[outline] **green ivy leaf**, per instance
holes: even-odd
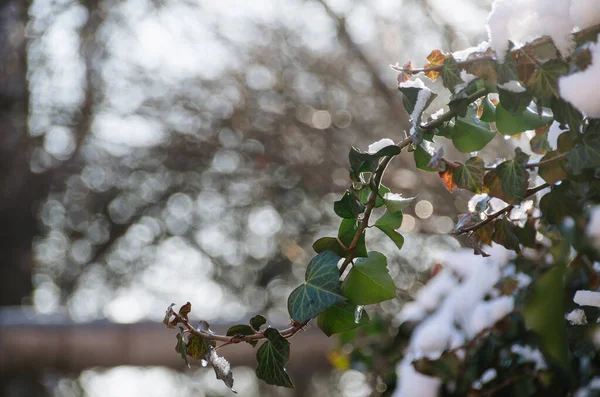
[[[538,168],[538,173],[540,177],[544,179],[547,183],[552,184],[558,181],[566,179],[568,175],[565,169],[566,167],[566,160],[563,159],[558,161],[543,165]],[[560,155],[557,151],[551,151],[546,154],[540,161],[545,161],[550,160]]]
[[[481,118],[480,116],[481,121],[488,122],[488,123],[497,121],[496,120],[496,109],[494,105],[488,97],[486,96],[482,101],[482,113]]]
[[[395,230],[400,227],[402,223],[403,215],[401,211],[395,212],[391,212],[388,210],[375,222],[375,226],[389,237],[396,245],[398,249],[402,249],[404,239],[402,235]]]
[[[202,338],[196,335],[190,335],[185,349],[187,354],[194,359],[203,359],[206,354],[209,350],[210,346],[214,347],[216,344],[216,342],[208,339]]]
[[[453,95],[455,92],[455,86],[464,82],[460,76],[460,70],[455,59],[451,55],[444,57],[444,66],[441,70],[441,75],[444,87],[446,87]]]
[[[493,241],[505,247],[506,249],[513,250],[518,253],[522,252],[521,251],[519,241],[516,235],[516,228],[512,222],[505,218],[503,218],[495,223],[495,229],[492,238]]]
[[[343,196],[339,201],[335,201],[333,207],[336,214],[342,218],[355,219],[360,213],[364,212],[365,208],[363,204],[347,189]]]
[[[369,253],[367,258],[358,258],[342,284],[342,292],[350,301],[358,305],[364,305],[378,303],[386,300],[393,299],[396,295],[396,291],[394,283],[388,272],[387,265],[387,260],[385,256],[378,252],[373,251]]]
[[[516,116],[522,114],[531,102],[533,97],[529,91],[525,90],[521,92],[516,92],[503,88],[498,84],[499,101],[502,105],[503,109],[512,115]]]
[[[561,263],[541,276],[535,283],[533,291],[526,301],[523,313],[527,326],[538,334],[543,350],[558,364],[564,369],[568,370],[570,366],[569,354],[566,336],[564,314],[565,291],[564,280],[566,265]]]
[[[353,147],[349,153],[349,160],[351,169],[351,173],[350,173],[352,180],[358,181],[360,172],[374,172],[379,164],[379,160],[383,157],[392,156],[399,154],[401,150],[398,146],[392,145],[383,148],[373,154],[362,152]]]
[[[469,106],[465,117],[457,117],[452,137],[452,141],[456,149],[464,153],[468,153],[480,150],[482,149],[495,137],[496,133],[490,129],[490,124],[480,120],[477,116],[477,110],[475,106]]]
[[[292,319],[301,322],[306,321],[315,317],[329,307],[336,303],[344,300],[343,296],[339,295],[339,274],[337,264],[340,259],[338,255],[331,251],[326,251],[319,254],[312,259],[307,267],[305,279],[306,283],[298,287],[291,293],[288,299],[288,310]]]
[[[379,193],[376,199],[375,208],[378,208],[384,205],[382,197],[391,190],[382,184],[381,183],[378,189]],[[365,206],[368,202],[370,193],[372,191],[370,187],[366,186],[360,190],[360,199]]]
[[[576,188],[575,183],[569,180],[565,180],[559,185],[553,186],[551,191],[543,196],[540,201],[539,207],[542,214],[542,219],[551,224],[555,225],[559,225],[566,216],[578,216],[581,210],[579,203],[580,199],[575,192]]]
[[[584,169],[596,167],[600,166],[600,131],[588,131],[583,134],[582,142],[578,144],[571,150],[567,156],[567,165],[574,175],[580,175]]]
[[[507,82],[515,80],[518,81],[519,77],[516,65],[515,59],[511,56],[506,56],[503,63],[497,62],[495,64],[497,75],[497,84],[503,84]]]
[[[432,154],[427,151],[422,145],[418,145],[415,150],[413,155],[414,155],[415,164],[417,168],[425,171],[432,172],[438,172],[438,169],[433,169],[428,166],[430,163],[432,156]]]
[[[583,119],[583,115],[569,103],[559,98],[552,98],[551,108],[555,119],[559,124],[562,129],[570,129],[571,131],[578,132]]]
[[[358,229],[357,221],[353,219],[343,219],[340,225],[338,232],[338,238],[346,248],[350,246]],[[365,233],[363,232],[360,237],[355,248],[354,252],[354,256],[359,257],[366,257],[367,255],[366,247],[365,242]],[[347,252],[342,248],[343,254],[339,256],[345,256]]]
[[[482,192],[484,173],[485,175],[485,162],[479,157],[475,156],[468,159],[465,164],[458,167],[453,171],[453,179],[457,186],[457,187],[471,191],[478,194]]]
[[[250,326],[256,331],[259,331],[262,325],[266,324],[266,320],[267,321],[265,317],[261,315],[257,315],[253,317],[252,317],[249,322]]]
[[[506,161],[497,166],[494,170],[488,172],[484,178],[484,187],[490,196],[499,198],[510,204],[518,204],[525,199],[526,192],[528,187],[528,179],[529,175],[524,166],[529,156],[526,155],[517,148],[517,155],[515,159]]]
[[[181,332],[176,335],[177,343],[175,349],[176,352],[179,353],[185,362],[188,368],[191,368],[187,358],[187,347],[185,342],[183,338],[183,333],[184,331],[182,327],[179,327]]]
[[[240,325],[235,325],[231,327],[227,330],[227,336],[242,335],[246,336],[249,335],[253,335],[255,332],[253,328],[249,325],[242,324]],[[246,342],[253,346],[256,346],[257,342],[256,340],[251,340]]]
[[[454,112],[459,116],[463,117],[467,114],[467,110],[472,101],[469,97],[474,94],[478,91],[487,87],[484,80],[480,78],[478,78],[471,81],[467,86],[451,97],[451,99],[448,104],[450,110]]]
[[[257,351],[257,356],[258,366],[256,370],[256,374],[258,378],[271,385],[281,386],[289,388],[295,388],[285,369],[285,365],[289,362],[290,344],[275,328],[269,328],[264,331],[264,334],[267,339]]]
[[[324,237],[319,239],[313,243],[313,248],[316,253],[320,253],[326,251],[332,251],[341,257],[345,256],[347,252],[339,243],[338,239],[331,237]]]
[[[504,109],[502,101],[496,106],[496,125],[498,132],[504,135],[514,135],[529,130],[534,130],[548,124],[554,119],[550,109],[542,107],[540,115],[531,105],[525,108],[525,110],[520,114],[514,115]]]
[[[532,75],[527,84],[530,91],[538,100],[543,101],[552,99],[554,97],[558,98],[559,97],[557,80],[560,76],[565,75],[568,71],[568,67],[567,63],[559,59],[553,59],[543,64],[533,75]]]
[[[355,321],[355,314],[357,306],[349,302],[341,302],[330,307],[324,312],[319,315],[317,319],[317,323],[320,329],[328,336],[337,333],[348,331],[367,324],[369,323],[369,318],[367,313],[363,312],[358,322]]]

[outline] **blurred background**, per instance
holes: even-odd
[[[315,238],[334,234],[339,223],[331,207],[349,184],[347,158],[351,145],[363,149],[380,138],[402,139],[410,127],[396,87],[396,75],[387,65],[412,61],[420,67],[431,50],[455,51],[486,40],[485,23],[491,1],[458,0],[325,0],[319,1],[235,0],[4,0],[0,2],[0,282],[0,396],[208,396],[233,395],[209,370],[196,365],[189,371],[174,350],[176,333],[159,324],[169,303],[192,302],[192,318],[210,321],[212,329],[223,330],[260,312],[276,327],[287,324],[286,296],[302,281]],[[401,230],[407,239],[402,252],[373,232],[369,244],[389,252],[390,270],[399,288],[397,298],[372,310],[391,315],[418,289],[431,264],[428,255],[438,247],[455,247],[460,243],[446,236],[471,195],[447,192],[437,174],[415,171],[412,156],[400,155],[392,164],[383,182],[395,192],[418,197],[406,212]],[[294,339],[289,370],[297,389],[289,390],[267,386],[254,377],[254,350],[244,346],[226,347],[221,353],[234,364],[235,387],[241,396],[366,396],[380,393],[358,369],[332,369],[327,349],[336,345],[315,326]]]

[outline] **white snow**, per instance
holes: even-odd
[[[600,292],[584,290],[580,290],[575,293],[573,300],[576,304],[582,306],[589,306],[600,307]]]
[[[566,315],[566,319],[570,322],[571,325],[583,325],[587,324],[587,319],[585,315],[585,312],[581,309],[575,309]]]
[[[473,383],[473,387],[476,389],[481,389],[485,384],[490,382],[493,380],[497,377],[497,372],[494,368],[490,368],[484,372],[478,380],[477,380]]]
[[[398,379],[399,384],[391,397],[434,397],[438,396],[438,392],[442,382],[441,379],[424,375],[416,371],[411,363],[413,359],[409,354],[398,364],[397,371],[401,375]]]
[[[531,362],[535,363],[535,371],[547,369],[547,365],[543,356],[539,349],[534,349],[530,346],[515,345],[511,346],[511,352],[512,352],[520,356],[525,361]]]
[[[422,88],[418,93],[417,100],[414,107],[413,111],[410,117],[411,121],[416,122],[422,114],[433,92],[428,88]]]
[[[502,84],[498,85],[498,87],[512,92],[517,93],[525,92],[526,88],[522,86],[520,82],[518,81],[512,80]]]
[[[424,286],[416,295],[415,301],[405,305],[397,317],[398,322],[422,320],[414,329],[405,357],[397,369],[400,381],[400,385],[393,395],[397,397],[410,397],[416,395],[427,395],[413,392],[423,387],[430,387],[429,392],[435,388],[436,394],[440,383],[432,383],[436,378],[416,376],[410,362],[416,358],[425,356],[433,359],[438,358],[444,350],[459,347],[472,338],[483,329],[490,326],[514,309],[514,300],[513,296],[502,296],[494,286],[503,275],[503,267],[514,254],[498,245],[494,245],[488,249],[492,256],[485,258],[473,255],[472,249],[463,249],[451,252],[445,251],[433,255],[433,260],[444,265],[443,269]],[[427,386],[422,386],[421,381]]]
[[[493,5],[491,14],[488,19],[488,30],[490,45],[500,60],[502,61],[508,49],[508,41],[510,40],[518,47],[527,42],[546,35],[550,36],[560,53],[564,56],[569,56],[573,49],[573,40],[571,34],[575,26],[574,22],[568,17],[571,4],[571,0],[556,0],[552,1],[542,0],[496,0]]]
[[[424,82],[419,78],[415,78],[414,80],[408,80],[399,84],[399,87],[404,88],[416,88],[425,89],[426,87]]]
[[[368,148],[367,152],[370,154],[375,154],[380,150],[386,147],[395,145],[394,141],[388,138],[384,138],[369,145]]]
[[[592,54],[592,63],[583,71],[559,78],[559,91],[561,96],[579,110],[586,116],[596,118],[600,117],[600,95],[597,94],[600,90],[600,43],[589,44],[589,49]]]
[[[593,25],[600,22],[600,8],[597,0],[572,0],[570,6],[569,15],[576,28],[582,29]]]

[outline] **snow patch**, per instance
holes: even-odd
[[[600,292],[591,291],[587,290],[580,290],[575,293],[573,300],[577,305],[583,306],[589,306],[600,307]]]
[[[539,349],[534,349],[530,346],[515,345],[511,346],[511,352],[512,352],[520,356],[524,361],[531,362],[535,363],[535,371],[543,370],[547,369],[547,365],[543,356]]]
[[[388,138],[384,138],[369,145],[368,148],[367,153],[371,154],[375,154],[382,149],[389,146],[393,146],[395,145],[394,141]]]
[[[566,319],[570,322],[571,325],[586,325],[587,323],[587,319],[585,315],[585,312],[581,309],[575,309],[566,315]]]
[[[512,80],[500,85],[498,85],[498,87],[511,92],[518,93],[525,92],[526,88],[522,86],[520,82],[518,81]]]
[[[592,63],[583,71],[559,78],[559,90],[561,97],[569,102],[586,116],[596,118],[600,118],[600,97],[598,93],[600,90],[600,43],[589,44],[589,49],[592,55]]]

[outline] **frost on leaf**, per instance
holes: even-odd
[[[221,380],[235,393],[237,393],[233,388],[234,381],[232,372],[230,367],[230,363],[224,358],[218,355],[216,350],[211,346],[210,346],[204,358],[213,368],[216,374],[216,378]]]
[[[164,324],[169,328],[174,328],[176,325],[175,317],[172,313],[172,309],[175,305],[175,303],[171,303],[173,304],[170,304],[166,311],[165,315],[163,319],[163,324]]]

